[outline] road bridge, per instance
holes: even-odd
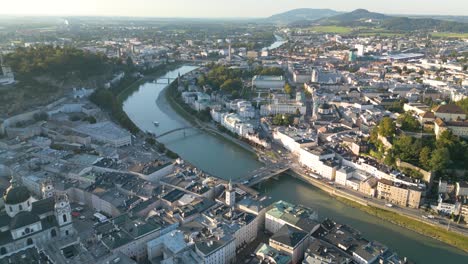
[[[178,79],[176,78],[171,78],[167,77],[165,78],[159,78],[154,81],[157,84],[169,84],[173,81]]]
[[[247,175],[237,179],[235,180],[238,182],[248,186],[253,186],[263,181],[267,180],[280,174],[290,169],[290,166],[286,165],[282,165],[278,166],[269,166],[263,167],[252,172]]]

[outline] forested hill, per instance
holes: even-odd
[[[468,23],[454,22],[450,21],[446,21],[428,18],[418,18],[398,17],[394,17],[383,22],[382,26],[386,29],[390,30],[403,31],[419,31],[423,30],[428,31],[452,32],[461,33],[468,33]]]
[[[312,21],[327,17],[333,16],[341,13],[335,10],[327,9],[319,9],[305,8],[296,9],[292,10],[282,13],[271,16],[265,19],[268,22],[276,23],[281,24],[286,24],[299,21]]]
[[[326,11],[302,9],[297,9],[284,13],[275,15],[269,18],[272,21],[285,21],[288,16],[290,26],[305,27],[320,25],[327,26],[353,27],[376,28],[397,32],[410,32],[414,31],[441,32],[468,33],[468,23],[460,22],[464,20],[452,21],[430,18],[412,18],[405,16],[396,16],[383,14],[369,11],[364,9],[357,9],[353,11],[345,13],[341,13],[331,10]]]
[[[60,80],[69,77],[74,77],[84,79],[105,74],[111,70],[115,62],[109,59],[104,54],[96,54],[70,47],[38,46],[40,47],[19,48],[14,52],[7,55],[5,59],[7,64],[10,65],[19,79],[28,78],[32,78],[43,75]]]

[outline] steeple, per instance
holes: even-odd
[[[50,179],[46,179],[41,185],[41,190],[43,199],[49,198],[54,196],[54,194],[55,190],[52,182]]]
[[[226,203],[227,205],[233,207],[235,203],[235,191],[233,187],[231,179],[230,179],[228,184],[227,189],[225,193]]]

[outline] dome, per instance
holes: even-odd
[[[330,107],[330,105],[326,103],[322,103],[324,104],[320,104],[319,107],[321,109],[329,109]]]
[[[12,205],[22,203],[28,200],[31,196],[30,192],[29,191],[26,187],[22,186],[18,186],[14,187],[15,186],[10,186],[6,191],[4,197],[3,197],[6,204],[10,204]]]
[[[15,215],[11,221],[10,226],[11,230],[30,225],[41,221],[39,217],[35,214],[34,214],[30,212],[25,211],[18,213],[16,216]]]

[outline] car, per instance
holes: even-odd
[[[86,218],[86,216],[82,215],[78,218],[81,220],[85,220]]]

